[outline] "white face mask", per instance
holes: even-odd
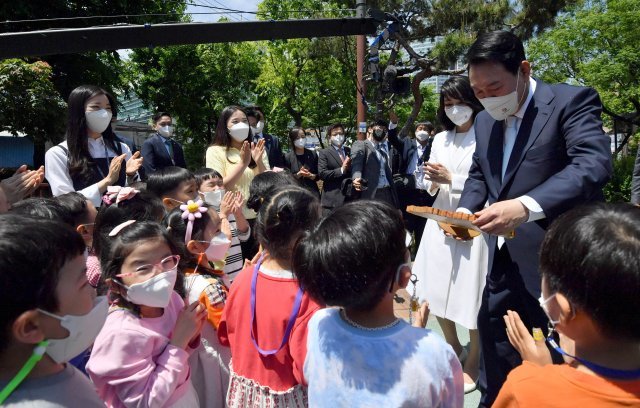
[[[417,131],[416,134],[416,139],[422,142],[428,139],[429,135],[430,134],[426,131]]]
[[[345,140],[345,136],[342,134],[337,134],[331,137],[331,142],[334,146],[339,147],[343,144]]]
[[[163,136],[168,138],[172,136],[174,131],[174,130],[173,126],[167,125],[168,126],[163,126],[158,128],[158,132]]]
[[[517,93],[519,77],[519,69],[518,72],[516,82],[516,89],[512,92],[506,95],[502,96],[479,99],[480,102],[493,119],[498,121],[503,120],[517,112],[518,108],[518,100]]]
[[[101,109],[96,111],[85,111],[85,117],[88,128],[94,132],[101,133],[105,131],[109,125],[111,121],[112,117],[112,113],[105,109]]]
[[[63,339],[49,339],[46,353],[57,363],[66,363],[89,348],[102,328],[106,320],[108,313],[108,302],[106,296],[100,296],[95,299],[93,308],[88,314],[79,316],[71,315],[59,316],[40,309],[38,309],[41,313],[59,320],[62,327],[69,331],[69,336]]]
[[[114,280],[114,282],[127,289],[125,298],[134,304],[147,306],[165,308],[169,303],[177,277],[177,266],[168,271],[159,274],[143,282],[134,284],[128,287]]]
[[[448,118],[457,126],[461,126],[467,123],[471,119],[473,114],[473,110],[469,107],[465,105],[452,105],[454,106],[445,107],[445,113]]]
[[[203,195],[205,203],[206,203],[216,208],[220,208],[221,201],[225,194],[225,189],[220,189],[213,191],[200,193]]]
[[[300,139],[296,139],[294,142],[294,146],[298,148],[304,148],[306,144],[306,138],[302,138]]]
[[[256,127],[252,127],[252,131],[254,132],[254,135],[258,135],[259,134],[263,131],[264,127],[264,123],[261,121],[259,121],[256,125]]]
[[[227,252],[231,245],[231,241],[227,239],[226,235],[221,232],[213,237],[208,247],[205,252],[208,261],[217,261],[225,259]]]
[[[231,127],[227,129],[232,138],[238,142],[241,142],[247,140],[249,133],[249,125],[245,123],[241,122],[242,123],[236,123]]]

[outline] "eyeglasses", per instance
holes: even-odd
[[[159,263],[142,265],[137,267],[134,272],[121,273],[115,276],[117,277],[121,277],[133,275],[137,275],[143,277],[151,277],[155,271],[156,267],[162,272],[166,272],[176,268],[178,264],[180,259],[180,255],[171,255],[161,260]]]

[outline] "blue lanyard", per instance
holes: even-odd
[[[552,337],[550,332],[549,338],[547,336],[547,341],[555,351],[561,354],[574,359],[595,373],[605,377],[620,380],[631,380],[640,378],[640,369],[632,370],[621,370],[609,368],[580,358],[567,353],[560,347]]]
[[[251,286],[250,304],[251,310],[250,333],[252,342],[259,353],[264,356],[273,355],[282,349],[287,342],[300,309],[303,292],[301,288],[298,289],[293,306],[281,343],[277,349],[267,350],[260,348],[255,339],[253,327],[255,319],[256,287],[257,283],[258,271],[263,261],[264,256],[261,256],[258,262],[254,268]]]

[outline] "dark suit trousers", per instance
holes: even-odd
[[[529,331],[534,327],[542,328],[546,336],[548,320],[537,300],[527,290],[520,275],[517,264],[513,262],[505,243],[500,250],[496,249],[493,264],[488,274],[478,318],[478,326],[482,353],[480,370],[479,387],[483,392],[479,407],[490,407],[496,398],[509,372],[522,362],[518,352],[510,345],[506,332],[506,327],[503,317],[508,310],[516,311]]]
[[[397,208],[397,204],[395,202],[392,191],[391,192],[391,187],[385,187],[383,188],[378,188],[375,192],[374,199],[377,200],[386,202],[395,208]]]

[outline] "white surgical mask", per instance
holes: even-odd
[[[63,339],[49,339],[46,353],[57,363],[66,363],[89,348],[102,328],[107,318],[109,305],[105,296],[101,296],[94,299],[94,305],[92,309],[88,314],[79,316],[71,315],[59,316],[43,310],[37,309],[42,313],[46,315],[60,320],[62,326],[69,331],[69,336]]]
[[[220,232],[220,233],[213,237],[210,242],[209,246],[206,250],[205,253],[207,260],[212,262],[222,260],[226,258],[226,254],[231,245],[231,241],[228,239],[224,233]]]
[[[416,134],[416,139],[422,142],[428,139],[429,135],[430,134],[426,131],[417,131]]]
[[[243,122],[233,124],[233,126],[227,129],[232,138],[238,142],[241,142],[247,140],[249,133],[249,125]]]
[[[345,139],[345,138],[344,134],[337,134],[331,137],[331,142],[334,146],[339,147],[344,143]]]
[[[461,126],[467,123],[471,118],[473,114],[473,110],[469,107],[465,105],[455,105],[444,108],[446,116],[457,126]]]
[[[302,138],[300,139],[296,139],[294,142],[294,146],[298,148],[304,148],[306,144],[306,138]]]
[[[256,135],[262,132],[264,128],[264,123],[263,121],[259,121],[256,125],[255,129],[255,133]]]
[[[112,117],[112,112],[105,109],[101,109],[96,111],[85,111],[85,118],[89,129],[95,132],[100,133],[104,132],[110,124]]]
[[[495,97],[490,97],[479,99],[480,102],[492,118],[498,121],[503,120],[517,112],[518,106],[518,99],[517,94],[519,75],[519,69],[518,72],[516,82],[516,89],[507,95]]]
[[[125,298],[134,304],[147,306],[165,308],[169,303],[177,277],[177,266],[168,271],[159,274],[143,282],[134,284],[130,286],[126,286],[114,280],[114,282],[127,289]]]
[[[158,127],[158,132],[163,136],[168,138],[172,136],[174,131],[174,130],[173,126],[167,125],[168,126],[163,126],[159,128]]]
[[[225,189],[219,189],[214,191],[204,192],[202,194],[204,198],[205,203],[206,203],[216,208],[219,208],[221,204],[222,198],[224,197],[225,193]]]

